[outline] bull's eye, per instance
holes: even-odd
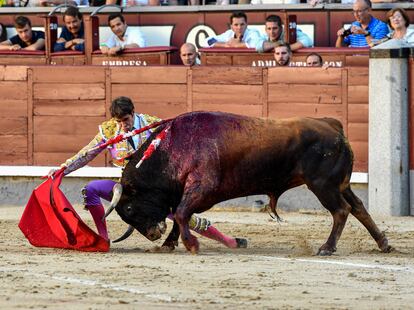
[[[131,206],[127,206],[126,211],[127,213],[131,213],[132,211],[132,207]]]

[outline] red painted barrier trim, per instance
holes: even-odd
[[[69,56],[84,55],[84,53],[79,51],[62,51],[60,52],[54,52],[50,54],[51,57],[56,56]]]
[[[4,50],[0,50],[0,55],[10,55],[21,56],[21,55],[25,56],[29,55],[30,56],[36,55],[43,56],[45,55],[45,51],[38,51],[24,50],[14,51]]]
[[[161,52],[172,52],[178,50],[178,48],[174,46],[156,46],[154,47],[132,48],[125,49],[122,54],[138,54],[142,53]],[[97,50],[92,53],[94,55],[100,55],[102,54],[100,50]]]

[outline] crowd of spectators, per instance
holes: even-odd
[[[26,6],[30,7],[45,6],[54,6],[62,4],[82,6],[91,6],[98,7],[107,4],[116,4],[124,7],[143,6],[167,6],[200,5],[226,5],[249,4],[253,5],[268,4],[283,4],[287,5],[292,4],[306,3],[312,6],[323,3],[353,4],[355,0],[0,0],[0,6]],[[382,2],[397,2],[397,0],[373,0],[373,2],[381,3]]]
[[[251,48],[260,53],[273,51],[277,66],[287,66],[291,65],[292,52],[305,47],[312,47],[312,40],[300,29],[296,27],[296,42],[285,43],[285,34],[281,18],[276,15],[270,15],[265,19],[263,32],[248,27],[248,18],[244,12],[234,12],[229,19],[230,28],[223,33],[206,38],[204,43],[206,47],[225,48]],[[355,19],[349,27],[342,27],[337,32],[336,47],[373,47],[379,45],[384,46],[391,45],[398,41],[404,45],[412,46],[414,42],[414,30],[409,27],[410,19],[403,8],[394,8],[387,13],[386,22],[381,21],[371,15],[372,4],[370,0],[354,0],[352,13]],[[146,47],[146,41],[140,30],[136,27],[129,27],[121,13],[109,14],[108,25],[112,32],[110,37],[100,44],[101,53],[110,56],[115,56],[130,48]],[[29,18],[22,16],[17,16],[14,24],[17,34],[7,39],[7,31],[3,24],[0,24],[0,50],[43,50],[45,46],[45,34],[41,31],[33,31]],[[52,48],[54,52],[69,50],[84,52],[84,27],[82,15],[77,6],[69,6],[63,13],[63,26],[59,37]],[[186,42],[180,49],[180,55],[184,65],[191,66],[199,64],[196,46]],[[311,63],[317,63],[323,65],[321,57],[316,54],[310,54]],[[60,0],[40,0],[58,4]],[[85,0],[74,0],[75,4]],[[152,1],[150,0],[127,0],[131,1]],[[307,61],[306,65],[311,66]]]

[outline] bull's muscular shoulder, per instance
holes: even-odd
[[[105,140],[107,140],[117,135],[119,130],[119,128],[117,122],[113,118],[108,121],[103,122],[99,127],[100,132],[102,136]]]

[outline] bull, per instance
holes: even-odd
[[[132,156],[123,173],[116,197],[112,203],[123,220],[131,226],[128,235],[135,229],[152,241],[160,238],[165,231],[165,218],[172,212],[174,216],[173,228],[162,246],[172,249],[178,244],[179,234],[187,250],[196,252],[200,249],[197,238],[190,233],[188,223],[192,214],[204,212],[216,204],[229,199],[251,195],[266,194],[270,199],[269,205],[272,212],[278,217],[276,210],[277,200],[286,190],[305,184],[314,193],[321,203],[333,215],[333,226],[327,241],[320,247],[317,254],[322,255],[330,255],[336,251],[336,246],[350,213],[363,224],[376,242],[381,251],[388,252],[392,249],[385,235],[380,231],[360,200],[351,190],[350,181],[353,165],[353,153],[339,121],[331,118],[295,118],[274,120],[256,118],[217,112],[194,112],[181,115],[156,129],[149,140]],[[158,148],[137,170],[136,166],[152,139],[167,127],[168,132]]]

